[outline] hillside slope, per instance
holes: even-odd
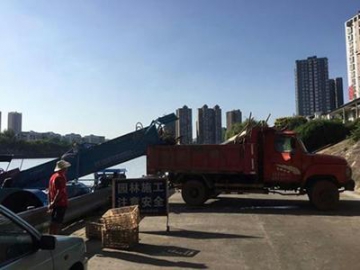
[[[351,167],[353,172],[353,179],[355,180],[356,184],[356,191],[360,193],[360,141],[359,141],[355,143],[348,139],[322,150],[318,153],[329,154],[339,156],[344,158],[347,160]]]

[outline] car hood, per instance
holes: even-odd
[[[343,158],[338,156],[322,154],[314,154],[313,157],[315,163],[326,164],[346,165],[347,165],[347,161]]]

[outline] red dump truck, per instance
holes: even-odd
[[[193,206],[202,205],[205,201],[222,193],[227,192],[265,193],[276,192],[282,194],[307,194],[312,205],[321,210],[335,209],[339,201],[339,192],[354,189],[355,183],[352,179],[352,171],[346,160],[340,157],[327,155],[309,153],[300,139],[291,131],[280,131],[274,128],[257,126],[245,131],[223,144],[217,145],[162,145],[147,147],[147,175],[166,175],[170,183],[182,190],[182,196],[186,204]]]

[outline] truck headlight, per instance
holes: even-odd
[[[347,178],[349,178],[347,179],[351,178],[352,174],[352,170],[350,166],[347,166],[345,173]]]

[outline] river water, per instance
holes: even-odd
[[[109,168],[123,168],[127,170],[127,178],[137,178],[141,177],[146,174],[146,157],[144,156],[123,163]],[[42,158],[40,159],[16,159],[12,160],[8,169],[19,168],[23,170],[30,168],[34,166],[42,164],[52,160],[51,158]],[[92,185],[94,178],[92,174],[80,178],[80,181],[88,185]],[[0,163],[0,168],[7,169],[7,164]]]

